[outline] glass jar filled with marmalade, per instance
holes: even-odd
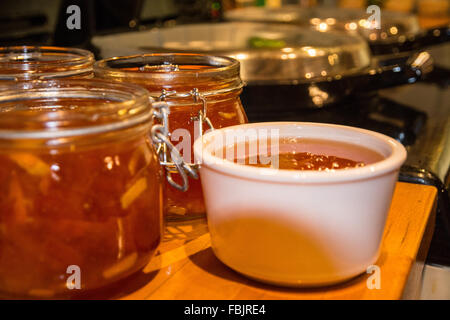
[[[167,155],[167,144],[162,143],[158,149],[161,162],[166,171],[165,198],[164,210],[166,218],[173,220],[199,217],[205,214],[204,200],[200,182],[195,173],[188,169],[195,169],[192,148],[194,140],[202,135],[205,131],[245,123],[247,119],[239,97],[243,86],[239,72],[239,62],[233,58],[195,54],[184,54],[161,53],[109,58],[95,63],[94,68],[95,77],[121,82],[135,83],[147,89],[152,97],[157,100],[166,102],[169,108],[168,116],[164,120],[170,142],[181,155],[190,176],[187,180],[180,170],[174,170],[174,166]]]
[[[162,231],[162,172],[150,135],[153,112],[147,91],[137,86],[94,80],[63,80],[29,81],[0,86],[0,214],[0,296],[26,298],[73,298],[101,290],[131,275],[135,275],[148,263],[160,242]]]
[[[92,67],[95,60],[93,54],[86,50],[73,48],[38,46],[12,46],[10,47],[0,47],[0,84],[6,81],[17,81],[40,80],[62,78],[87,78],[92,77]]]

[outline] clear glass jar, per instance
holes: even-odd
[[[162,171],[149,135],[153,113],[147,91],[137,86],[93,80],[71,80],[32,81],[0,86],[0,231],[0,295],[8,297],[51,298],[69,298],[81,296],[99,290],[141,270],[149,261],[160,242],[162,231]],[[77,267],[81,278],[72,278]],[[81,288],[69,288],[68,281],[74,286],[80,284]]]
[[[239,97],[243,84],[240,78],[238,61],[232,58],[197,54],[167,53],[162,53],[110,58],[96,62],[94,66],[95,77],[121,82],[135,83],[147,89],[153,98],[166,101],[169,106],[168,125],[171,141],[181,151],[185,163],[193,163],[193,152],[192,148],[194,140],[206,131],[212,128],[220,128],[248,122]],[[190,178],[188,190],[184,192],[165,182],[165,216],[172,220],[200,217],[205,215],[205,209],[200,180]],[[177,173],[170,175],[177,184],[182,185],[184,180]],[[166,167],[166,172],[171,170]]]
[[[0,84],[4,81],[17,81],[40,80],[62,78],[88,78],[92,77],[92,67],[95,60],[93,54],[86,50],[73,48],[38,46],[12,46],[10,47],[0,47]]]

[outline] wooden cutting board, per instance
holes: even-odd
[[[215,257],[210,246],[210,238],[205,220],[200,220],[167,224],[164,239],[156,255],[141,273],[130,279],[121,288],[118,298],[127,299],[294,299],[396,299],[417,297],[418,293],[423,265],[434,228],[436,193],[435,187],[404,183],[397,183],[383,238],[380,257],[376,264],[380,267],[379,289],[373,286],[376,274],[365,273],[344,283],[332,286],[312,289],[292,289],[263,284],[249,279],[228,268]],[[372,290],[367,285],[368,279],[372,284]]]

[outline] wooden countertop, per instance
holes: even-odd
[[[376,264],[380,267],[380,289],[368,289],[367,281],[371,274],[366,273],[344,283],[337,285],[313,289],[292,289],[263,284],[244,277],[225,266],[215,257],[210,246],[210,238],[205,220],[171,223],[167,224],[164,239],[156,255],[139,275],[128,281],[121,289],[121,299],[304,299],[395,299],[415,297],[419,288],[422,269],[434,227],[436,191],[434,187],[405,183],[397,183],[383,238],[380,257]]]

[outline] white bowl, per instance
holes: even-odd
[[[206,204],[207,216],[213,251],[220,260],[233,269],[249,277],[274,284],[292,286],[315,286],[331,284],[351,278],[363,272],[378,259],[381,240],[399,169],[406,158],[406,150],[400,143],[389,137],[375,132],[351,127],[325,124],[293,122],[273,122],[242,125],[215,130],[196,140],[194,146],[195,157],[201,161],[200,173]],[[228,133],[243,129],[254,129],[260,132],[278,128],[280,137],[303,137],[345,142],[369,148],[383,155],[385,159],[363,167],[330,172],[314,171],[279,170],[241,165],[217,157],[217,139]],[[226,148],[236,142],[228,141]]]

